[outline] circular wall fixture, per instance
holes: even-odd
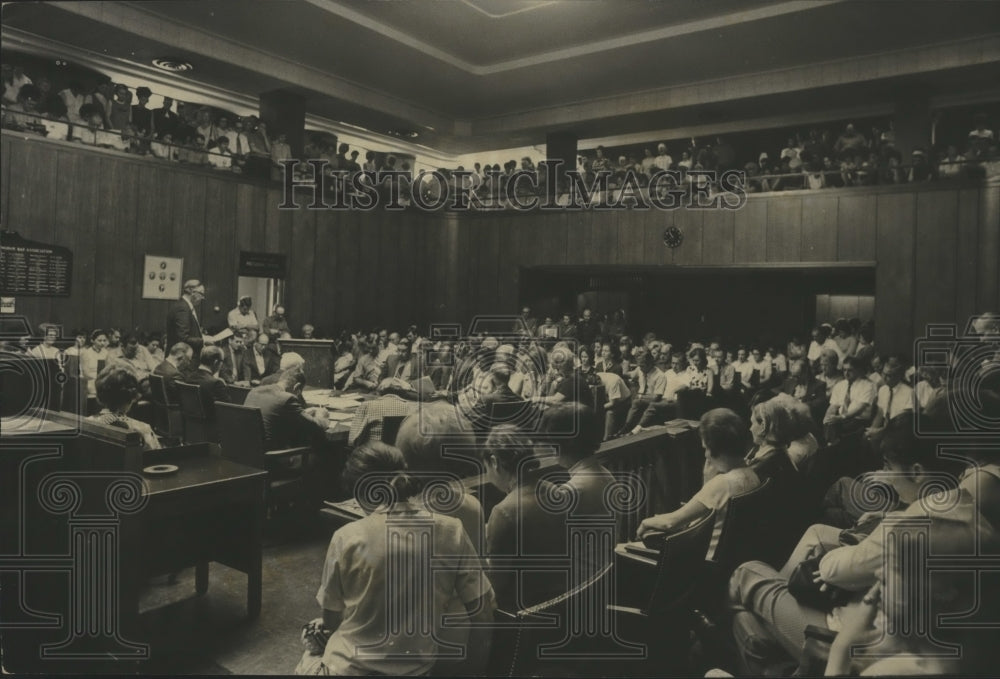
[[[177,73],[192,71],[194,67],[191,63],[179,58],[165,57],[153,59],[151,63],[155,67],[165,71]]]
[[[666,246],[672,249],[681,245],[683,241],[683,234],[679,228],[675,226],[671,226],[664,230],[663,235],[663,241]]]

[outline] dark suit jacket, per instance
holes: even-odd
[[[231,402],[227,385],[223,380],[200,368],[184,376],[184,381],[198,385],[201,390],[206,410],[206,416],[210,419],[214,419],[214,405],[215,401]]]
[[[171,303],[167,314],[167,343],[165,348],[166,352],[176,343],[182,341],[188,343],[197,355],[200,351],[203,345],[202,331],[199,322],[185,300],[181,299]]]
[[[224,360],[219,373],[220,378],[229,383],[244,380],[249,380],[249,376],[245,376],[246,370],[245,359],[246,349],[238,352],[231,351],[229,347],[222,348],[224,355]],[[235,363],[232,357],[235,356]]]
[[[163,377],[164,382],[168,397],[172,403],[177,403],[176,386],[176,380],[186,381],[187,373],[181,371],[171,363],[167,361],[162,361],[154,370],[152,373]]]
[[[258,408],[262,413],[265,435],[265,445],[268,450],[273,450],[311,444],[322,439],[326,430],[305,416],[302,403],[295,395],[287,392],[277,385],[262,385],[251,390],[247,396],[244,406]]]
[[[277,373],[280,369],[280,358],[275,350],[268,346],[263,353],[265,369],[263,373],[260,372],[257,365],[255,353],[253,348],[248,348],[244,353],[244,379],[259,381],[264,377]]]

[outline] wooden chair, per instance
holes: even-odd
[[[312,499],[306,486],[308,460],[313,448],[307,446],[268,451],[265,447],[263,418],[258,408],[228,403],[217,402],[215,406],[217,421],[221,439],[221,450],[223,458],[268,471],[266,506],[270,509],[275,503],[301,500],[311,503]],[[296,469],[281,466],[296,457],[301,458],[301,465]]]
[[[170,445],[176,445],[176,442],[184,440],[184,426],[183,417],[179,405],[170,401],[165,381],[161,375],[151,374],[149,380],[154,420],[153,426],[158,435],[172,440]]]
[[[740,564],[753,560],[771,561],[772,555],[774,536],[770,534],[775,525],[775,512],[781,509],[777,506],[774,482],[768,478],[763,484],[747,492],[730,498],[727,504],[726,512],[713,561],[727,578]]]
[[[383,418],[381,439],[385,444],[394,445],[400,428],[405,416],[388,416]]]
[[[62,397],[61,410],[67,412],[80,416],[87,416],[87,404],[86,379],[71,374],[67,378],[62,391]]]
[[[215,420],[208,417],[206,408],[201,390],[199,386],[177,380],[176,386],[183,422],[185,443],[191,444],[202,442],[219,442],[219,435]]]

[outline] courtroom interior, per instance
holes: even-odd
[[[996,668],[1000,532],[1000,2],[968,0],[168,0],[74,2],[42,0],[2,6],[0,145],[0,667],[12,674],[619,676],[987,675]]]

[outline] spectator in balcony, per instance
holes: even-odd
[[[377,170],[376,159],[376,155],[374,151],[368,151],[365,155],[365,161],[362,167],[363,171],[369,172],[374,172]]]
[[[159,138],[166,134],[175,134],[178,123],[178,116],[172,109],[173,103],[173,99],[169,97],[163,97],[162,106],[151,113],[152,123],[152,133]]]
[[[108,113],[108,121],[112,130],[124,130],[131,121],[132,94],[124,84],[117,84],[114,89],[114,95],[110,104],[110,110]]]
[[[50,80],[47,76],[42,75],[36,78],[34,83],[40,93],[38,104],[38,109],[43,115],[47,115],[53,119],[57,119],[67,116],[68,111],[61,97],[52,92],[52,84]],[[53,113],[53,107],[56,111],[62,113]]]
[[[177,116],[173,133],[174,139],[179,143],[186,139],[195,135],[196,131],[194,120],[196,113],[196,106],[182,102],[178,102],[177,107]]]
[[[901,158],[898,152],[893,149],[884,149],[880,157],[878,180],[878,184],[894,184],[901,183],[903,179],[903,171],[901,167]]]
[[[233,153],[229,147],[229,137],[223,135],[220,137],[216,137],[214,144],[214,148],[206,154],[209,165],[218,170],[228,170],[233,168]]]
[[[857,154],[864,151],[868,145],[868,141],[864,135],[854,129],[854,124],[848,123],[844,132],[839,136],[834,145],[834,150],[839,158],[852,158]]]
[[[231,148],[234,139],[235,131],[231,125],[229,116],[224,115],[220,115],[214,127],[212,136],[209,140],[209,147],[217,146],[220,137],[225,136],[229,139]]]
[[[938,176],[941,178],[958,178],[962,176],[963,172],[963,160],[959,154],[955,145],[949,145],[945,153],[938,166]]]
[[[591,169],[596,173],[605,170],[612,171],[612,167],[610,159],[606,158],[604,154],[604,146],[598,146],[595,152],[595,158],[591,164]]]
[[[673,165],[673,158],[669,155],[666,144],[660,143],[657,147],[657,155],[654,162],[655,168],[666,171],[670,169]]]
[[[95,90],[91,96],[91,103],[95,105],[100,111],[103,122],[102,127],[105,129],[111,129],[110,118],[111,107],[114,95],[114,85],[110,79],[102,79],[96,86]]]
[[[875,185],[878,180],[878,155],[874,152],[870,152],[867,160],[857,159],[860,163],[858,165],[855,173],[856,179],[858,185],[866,186]]]
[[[284,167],[281,163],[285,160],[292,159],[292,152],[285,133],[281,132],[277,136],[276,140],[271,144],[271,178],[279,182],[283,177]],[[391,159],[395,162],[394,158]]]
[[[650,177],[656,168],[656,159],[651,149],[646,147],[644,150],[644,156],[641,162],[642,173]]]
[[[30,129],[39,126],[39,114],[37,108],[41,95],[40,91],[35,85],[27,84],[22,86],[17,98],[17,102],[8,106],[6,115],[4,117],[4,126],[22,130]]]
[[[358,150],[354,150],[350,152],[348,167],[348,171],[352,176],[357,173],[361,171],[361,166],[358,162],[359,152]]]
[[[150,142],[150,154],[157,158],[167,160],[175,160],[175,149],[173,145],[173,136],[168,132],[162,134],[154,141]]]
[[[153,126],[152,111],[147,106],[151,97],[151,90],[147,87],[143,86],[136,89],[136,98],[138,103],[131,107],[131,121],[137,132],[144,137],[150,136],[153,130]]]
[[[204,149],[210,141],[214,141],[215,137],[215,128],[213,123],[211,110],[207,107],[203,106],[197,110],[195,121],[195,127],[197,134],[201,136],[204,141],[200,144]]]
[[[911,155],[911,165],[907,174],[907,182],[919,182],[928,181],[933,178],[933,168],[928,161],[927,154],[923,148],[918,147],[914,149]]]
[[[80,109],[85,104],[90,103],[90,97],[78,81],[71,81],[67,88],[58,93],[66,106],[69,118],[71,123],[82,125],[86,124],[80,115]]]
[[[841,174],[840,164],[836,164],[831,156],[824,156],[822,160],[822,169],[824,176],[825,187],[840,188],[844,187],[844,180]]]
[[[23,66],[16,64],[12,66],[4,64],[2,78],[4,87],[3,92],[3,105],[8,105],[17,104],[21,89],[24,85],[30,85],[34,84],[32,80],[24,71]]]
[[[722,137],[716,137],[714,151],[717,160],[716,168],[719,172],[736,168],[736,155],[735,150],[731,144]]]
[[[788,137],[785,147],[782,150],[779,157],[783,159],[787,158],[790,160],[794,158],[799,158],[802,151],[802,147],[796,137]]]
[[[984,112],[976,115],[975,120],[975,128],[969,132],[968,137],[969,149],[975,157],[985,154],[989,148],[993,144],[994,134],[993,130],[987,127],[987,116]]]

